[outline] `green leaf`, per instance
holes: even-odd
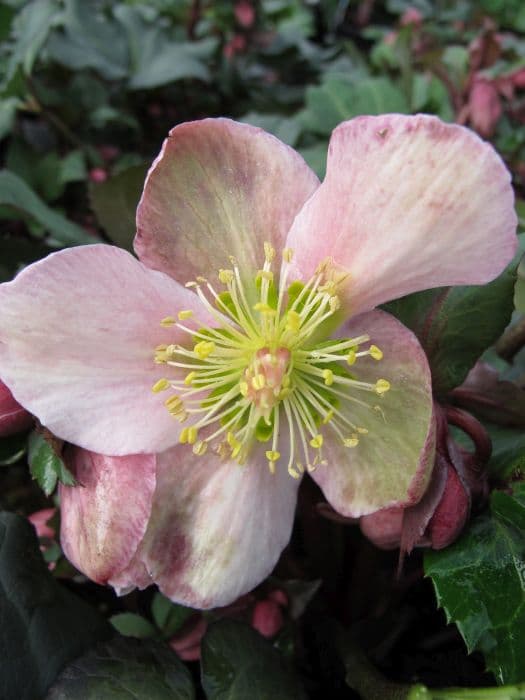
[[[305,698],[304,692],[286,660],[269,642],[248,626],[232,620],[221,620],[210,625],[202,643],[201,667],[202,671],[202,683],[208,700],[269,700],[292,700]]]
[[[497,340],[510,320],[513,309],[513,294],[516,264],[512,263],[502,275],[488,285],[441,288],[417,293],[389,303],[384,308],[400,320],[415,333],[426,352],[432,372],[435,393],[439,396],[461,384],[472,367],[484,351]]]
[[[155,627],[145,618],[137,614],[129,612],[124,612],[111,616],[110,621],[117,631],[127,637],[145,638],[154,637],[156,633]]]
[[[169,638],[179,631],[186,620],[195,612],[193,609],[174,603],[158,591],[153,598],[151,609],[152,615],[156,625],[162,632],[165,637]]]
[[[25,433],[8,436],[0,440],[0,466],[7,466],[16,462],[25,454],[27,447],[27,437]]]
[[[0,512],[0,635],[0,697],[6,700],[30,700],[42,698],[62,667],[85,651],[99,640],[109,638],[112,632],[110,626],[98,615],[97,611],[73,595],[53,578],[42,558],[34,528],[26,519],[14,514]]]
[[[22,67],[25,74],[30,74],[35,60],[49,33],[53,26],[60,19],[60,4],[55,0],[39,0],[39,2],[31,2],[16,16],[13,22],[13,32],[14,42],[11,48],[11,53],[8,64],[5,79],[6,84],[14,77],[17,68]]]
[[[0,100],[0,140],[9,134],[13,126],[15,119],[15,117],[18,107],[22,104],[18,97],[8,97],[8,98]]]
[[[521,312],[525,314],[525,255],[520,262],[517,269],[517,278],[514,293],[514,304],[516,309]]]
[[[356,84],[352,84],[346,79],[334,77],[329,77],[321,86],[308,88],[306,95],[306,108],[301,115],[301,119],[306,129],[327,137],[340,122],[362,114],[376,115],[389,112],[408,113],[409,107],[402,92],[386,77],[365,79]]]
[[[58,481],[69,486],[74,486],[76,482],[73,476],[66,467],[61,458],[57,456],[53,448],[39,432],[35,431],[29,436],[28,447],[28,461],[32,477],[37,480],[39,485],[43,490],[48,497],[54,490]]]
[[[492,476],[499,479],[522,478],[525,473],[525,432],[521,429],[485,424],[492,441],[492,454],[488,466],[489,471]]]
[[[118,80],[126,77],[128,70],[128,52],[121,28],[116,22],[104,14],[97,5],[80,0],[65,0],[64,33],[54,33],[46,46],[52,58],[70,70],[92,69],[108,80]]]
[[[133,238],[136,230],[135,213],[142,191],[148,167],[147,163],[130,167],[102,183],[96,184],[91,182],[89,190],[92,208],[96,215],[99,222],[113,242],[122,247],[132,251]]]
[[[181,661],[166,645],[148,641],[125,638],[117,638],[99,646],[75,661],[64,670],[45,698],[49,700],[194,700],[195,693],[189,672]]]
[[[210,73],[202,58],[210,58],[217,45],[217,41],[212,38],[199,42],[181,42],[176,40],[163,29],[158,22],[147,24],[137,8],[119,4],[114,10],[115,17],[121,22],[127,35],[129,52],[131,57],[131,75],[129,86],[133,89],[150,89],[182,79],[194,78],[206,81],[210,80]]]
[[[439,605],[444,608],[448,621],[455,622],[466,643],[469,653],[476,648],[484,654],[487,666],[494,674],[499,684],[520,682],[525,680],[525,585],[525,483],[514,484],[513,495],[496,490],[491,497],[490,512],[476,518],[462,538],[449,548],[438,552],[427,552],[425,556],[425,572],[432,579]]]
[[[77,245],[97,242],[96,238],[90,235],[80,227],[70,221],[46,205],[24,181],[13,173],[3,169],[0,173],[0,205],[12,207],[35,221],[51,234],[54,240],[64,245]]]
[[[300,134],[301,128],[298,120],[292,117],[285,117],[279,114],[265,114],[254,112],[247,112],[241,119],[241,121],[263,129],[268,132],[273,134],[282,141],[292,147],[296,145]]]

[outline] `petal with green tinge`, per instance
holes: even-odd
[[[340,333],[343,337],[353,337],[366,333],[384,353],[383,360],[377,361],[370,356],[360,357],[351,369],[357,380],[374,383],[380,378],[390,381],[391,389],[380,396],[373,392],[351,390],[353,396],[363,402],[353,404],[352,420],[357,426],[367,429],[369,433],[359,435],[359,444],[354,447],[345,447],[333,438],[327,426],[323,448],[325,464],[319,465],[312,475],[333,507],[344,516],[357,517],[388,507],[414,504],[420,499],[428,483],[434,460],[435,431],[433,413],[430,370],[424,353],[414,335],[392,316],[379,310],[360,315],[343,326]]]
[[[155,486],[155,473],[156,459],[154,455],[135,455],[120,457],[109,457],[71,446],[64,456],[78,483],[74,486],[60,486],[61,516],[61,545],[68,559],[81,571],[96,582],[105,583],[128,565],[144,535],[150,514]]]
[[[244,467],[231,460],[222,460],[210,451],[199,457],[194,455],[188,445],[181,445],[158,456],[157,485],[150,522],[144,539],[131,566],[119,576],[109,581],[118,591],[126,590],[135,585],[143,586],[154,581],[166,596],[177,602],[196,608],[208,608],[226,605],[261,582],[272,570],[290,537],[299,482],[288,475],[286,469],[277,469],[274,475],[269,472],[264,452],[266,447],[256,446]]]
[[[179,125],[171,131],[149,172],[137,213],[137,231],[135,249],[140,259],[148,266],[166,273],[184,283],[198,276],[215,277],[218,268],[231,268],[230,256],[234,256],[250,275],[261,267],[264,261],[263,243],[267,241],[281,249],[295,216],[306,200],[318,188],[319,180],[295,151],[261,129],[226,119],[205,119]]]

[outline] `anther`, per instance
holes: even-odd
[[[276,252],[274,247],[268,242],[264,242],[264,248],[265,258],[266,262],[270,263],[274,260]]]
[[[355,447],[359,444],[359,440],[357,436],[353,436],[350,438],[345,438],[343,441],[344,446],[347,447],[351,448]]]
[[[351,348],[346,358],[348,365],[352,366],[356,361],[356,350]]]
[[[182,310],[178,312],[178,319],[182,321],[182,320],[186,320],[192,317],[193,315],[193,311],[191,310]]]
[[[224,284],[228,284],[232,282],[234,278],[234,274],[232,270],[226,269],[220,269],[218,275],[220,282]]]
[[[184,384],[187,386],[190,386],[197,375],[197,371],[190,371],[186,376],[184,380]]]
[[[289,248],[285,248],[283,251],[282,256],[284,261],[288,263],[292,262],[293,254],[293,249]]]
[[[279,452],[275,450],[267,450],[265,454],[267,459],[272,462],[276,462],[280,457],[281,456]]]
[[[194,454],[200,456],[204,455],[207,450],[208,444],[207,442],[202,440],[198,440],[193,446],[192,450]]]
[[[310,445],[315,449],[319,449],[322,447],[323,443],[323,437],[320,433],[310,440]]]
[[[169,327],[173,326],[176,322],[175,318],[171,316],[167,316],[160,321],[160,325],[163,327]]]
[[[154,393],[158,393],[170,388],[171,384],[170,383],[167,379],[163,378],[157,381],[152,387],[152,392]]]
[[[383,379],[378,379],[375,385],[375,392],[380,395],[381,395],[389,391],[391,385],[390,384],[387,380]]]
[[[214,341],[201,341],[194,346],[194,351],[200,359],[204,359],[208,357],[212,353],[213,353],[216,347]]]
[[[324,382],[326,386],[330,386],[332,385],[334,380],[334,376],[333,371],[329,369],[325,369],[322,373],[322,376],[324,380]]]
[[[382,359],[383,357],[383,353],[380,348],[379,348],[375,345],[371,345],[369,349],[369,353],[373,359],[378,361]]]

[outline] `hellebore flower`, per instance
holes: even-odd
[[[121,591],[155,582],[169,598],[202,608],[225,605],[260,582],[271,571],[290,536],[298,486],[303,472],[310,472],[333,507],[343,515],[357,517],[388,507],[415,504],[425,491],[434,459],[434,429],[430,375],[426,358],[415,337],[393,317],[373,308],[386,301],[431,286],[484,283],[498,275],[514,254],[516,221],[509,175],[494,149],[468,130],[428,116],[387,115],[357,118],[336,128],[330,142],[326,177],[322,185],[297,153],[260,129],[223,119],[209,119],[175,126],[150,170],[138,209],[135,248],[140,262],[123,250],[101,244],[61,251],[23,270],[14,281],[0,286],[0,373],[18,401],[59,437],[76,445],[69,458],[81,487],[62,488],[62,542],[67,556],[88,575]]]

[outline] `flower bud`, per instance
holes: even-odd
[[[466,522],[470,507],[470,496],[466,488],[453,467],[448,466],[446,483],[443,495],[427,527],[426,533],[430,539],[432,548],[436,550],[445,548],[458,537]]]
[[[180,631],[170,639],[169,643],[172,648],[182,660],[188,661],[192,661],[200,659],[201,651],[201,641],[207,629],[207,622],[205,618],[200,615],[193,616],[185,623]]]
[[[479,77],[475,79],[469,95],[468,107],[469,113],[469,119],[472,126],[481,136],[487,138],[493,135],[496,126],[502,114],[502,109],[501,100],[497,90],[494,84],[486,79]]]
[[[257,630],[264,637],[270,638],[276,635],[283,626],[283,616],[281,608],[279,604],[273,600],[267,599],[256,603],[253,610],[251,623],[253,628]]]
[[[6,385],[0,382],[0,437],[5,437],[22,431],[30,427],[32,423],[32,415],[25,410],[13,397],[10,391]]]
[[[239,0],[235,4],[234,12],[236,20],[241,27],[245,28],[249,28],[254,24],[255,18],[255,10],[252,4],[249,0]]]

